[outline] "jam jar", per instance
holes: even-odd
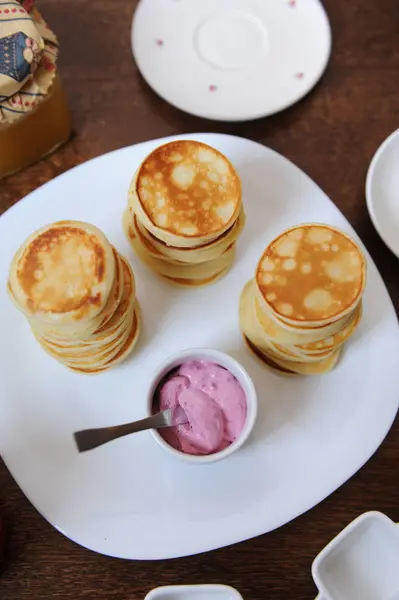
[[[11,0],[0,4],[0,180],[8,175],[26,167],[52,152],[67,141],[71,134],[71,119],[57,67],[58,48],[58,40],[33,4],[32,0],[26,1]]]

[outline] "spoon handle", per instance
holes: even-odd
[[[142,419],[138,421],[117,426],[83,430],[74,433],[74,438],[79,452],[84,452],[95,448],[108,442],[130,434],[139,432],[144,430],[166,426],[165,417],[161,412],[160,414]]]

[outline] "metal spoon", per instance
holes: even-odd
[[[95,448],[118,438],[149,429],[155,429],[173,426],[183,424],[188,422],[187,416],[184,410],[179,406],[176,408],[171,408],[141,420],[130,423],[109,427],[94,429],[89,429],[76,432],[73,434],[79,453],[84,452]]]

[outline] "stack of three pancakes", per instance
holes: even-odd
[[[265,363],[278,371],[289,374],[321,374],[330,371],[337,364],[344,344],[354,333],[360,321],[362,312],[362,298],[366,277],[366,262],[361,250],[349,236],[328,225],[310,224],[295,227],[283,233],[269,244],[258,263],[254,279],[246,284],[240,298],[240,325],[249,346]]]
[[[62,221],[47,226],[33,233],[19,249],[13,259],[9,272],[8,290],[13,301],[26,317],[37,340],[46,352],[73,371],[90,374],[102,372],[124,360],[132,350],[138,338],[140,326],[139,306],[135,296],[135,280],[130,266],[111,244],[103,233],[92,225],[76,221]]]
[[[214,282],[228,271],[234,261],[236,241],[244,225],[245,219],[241,201],[241,185],[238,175],[226,157],[218,151],[205,144],[189,140],[167,143],[153,151],[140,165],[130,186],[128,206],[124,214],[124,229],[131,245],[136,254],[150,269],[170,282],[182,286],[199,286]]]

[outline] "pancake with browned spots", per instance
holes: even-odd
[[[351,237],[330,225],[306,224],[294,227],[282,233],[267,246],[256,267],[255,276],[244,287],[241,293],[239,305],[240,327],[252,350],[273,368],[279,367],[278,371],[309,375],[326,373],[335,367],[344,346],[357,330],[362,316],[362,298],[366,281],[366,260],[357,244]]]
[[[241,205],[241,183],[236,171],[228,159],[219,151],[205,144],[191,140],[179,140],[158,147],[144,160],[138,169],[130,187],[129,202],[132,208],[144,226],[159,239],[170,245],[178,247],[190,247],[204,244],[218,237],[231,227],[237,218]]]
[[[366,276],[366,261],[359,247],[348,235],[329,225],[308,224],[295,227],[281,234],[267,246],[257,266],[255,278],[265,305],[283,321],[294,326],[321,326],[343,317],[351,312],[360,301],[365,286]]]
[[[121,362],[132,350],[139,336],[139,319],[140,307],[135,295],[135,279],[129,264],[108,241],[104,234],[91,224],[69,221],[49,225],[30,236],[16,254],[12,262],[7,286],[11,299],[26,316],[36,339],[47,353],[64,365],[82,373],[102,372]]]
[[[115,260],[111,245],[101,231],[89,224],[73,221],[64,221],[47,226],[31,235],[18,251],[11,265],[9,281],[12,293],[18,305],[27,315],[51,324],[64,325],[82,322],[96,317],[103,309],[107,302],[115,277]]]

